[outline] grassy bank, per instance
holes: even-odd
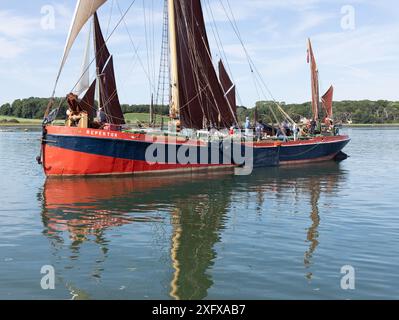
[[[4,116],[0,116],[0,126],[31,126],[35,125],[40,126],[42,122],[42,120],[40,119],[31,119],[19,118]]]
[[[5,116],[0,116],[0,126],[40,126],[43,121],[40,119],[30,119],[20,118]],[[130,124],[139,124],[137,123],[145,124],[149,124],[149,113],[128,113],[124,115],[127,123]],[[156,124],[160,126],[163,117],[165,126],[170,119],[166,116],[161,117],[160,115],[156,115]],[[64,121],[60,120],[57,122],[61,123]]]
[[[125,114],[124,115],[125,119],[128,124],[136,124],[138,123],[147,124],[149,123],[149,119],[150,117],[148,113],[127,113]],[[169,122],[169,117],[165,116],[156,115],[155,117],[157,126],[158,125],[160,125],[162,120],[161,121],[162,117],[165,125]]]

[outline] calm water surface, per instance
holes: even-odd
[[[324,299],[399,298],[399,208],[398,204],[399,174],[399,129],[346,129],[352,140],[345,150],[351,157],[338,165],[334,162],[308,166],[256,170],[250,177],[238,177],[225,174],[158,178],[45,179],[40,167],[35,163],[40,132],[8,131],[0,131],[0,299],[7,299],[216,299]],[[356,290],[341,290],[341,268],[344,264],[355,267]],[[42,265],[53,265],[56,275],[55,290],[41,290]]]

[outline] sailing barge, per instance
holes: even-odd
[[[112,56],[108,49],[100,27],[97,11],[107,0],[78,0],[75,12],[66,44],[56,85],[71,48],[76,38],[86,24],[92,23],[94,36],[96,77],[92,83],[83,84],[90,64],[85,68],[75,94],[68,94],[67,101],[69,106],[66,125],[60,126],[53,124],[59,109],[49,104],[43,124],[42,150],[39,159],[47,176],[108,175],[171,172],[232,168],[249,165],[245,161],[235,161],[231,150],[237,148],[242,152],[250,147],[252,153],[251,166],[256,167],[276,166],[287,164],[331,160],[343,149],[350,139],[333,131],[316,134],[314,127],[307,133],[295,131],[293,137],[281,126],[275,130],[280,132],[280,139],[266,135],[255,139],[252,134],[243,135],[240,130],[233,130],[240,127],[237,118],[236,89],[222,61],[219,62],[218,73],[214,68],[200,0],[166,0],[165,7],[170,59],[170,118],[168,130],[150,128],[138,130],[129,129],[125,122],[118,96]],[[318,71],[309,40],[309,62],[311,66],[313,123],[319,123]],[[332,89],[321,99],[326,111],[326,121],[332,117]],[[158,161],[148,160],[149,153]],[[298,125],[291,123],[294,131]],[[228,154],[231,159],[226,159],[226,148]],[[164,153],[162,159],[159,149]]]

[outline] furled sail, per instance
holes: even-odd
[[[97,15],[95,12],[94,17],[95,46],[96,52],[96,64],[99,75],[100,83],[100,98],[101,106],[107,118],[107,123],[119,125],[125,124],[124,117],[119,100],[117,90],[114,70],[113,59],[108,50],[101,31]]]
[[[78,0],[75,10],[74,16],[72,21],[66,43],[63,55],[59,72],[57,79],[58,79],[61,72],[66,61],[72,46],[78,35],[83,27],[90,18],[107,0]]]
[[[170,45],[175,49],[175,57],[172,56],[172,70],[175,66],[178,74],[178,84],[171,84],[177,86],[178,97],[172,97],[172,100],[178,101],[181,125],[189,128],[202,129],[205,125],[209,127],[212,126],[223,128],[229,127],[235,123],[235,118],[231,111],[215,70],[213,66],[205,25],[202,8],[200,0],[170,0],[173,5],[174,29],[177,37],[171,37],[171,41],[176,41]]]
[[[311,74],[311,78],[312,100],[312,106],[313,120],[318,120],[319,106],[319,89],[318,70],[313,51],[312,46],[310,39],[308,39],[308,49],[307,56],[309,65],[310,64]]]
[[[326,113],[326,117],[330,118],[331,119],[333,115],[333,108],[332,110],[333,104],[333,94],[334,90],[333,86],[330,86],[330,87],[327,91],[322,97],[321,99],[323,107],[324,108]]]
[[[91,122],[93,121],[96,114],[95,103],[96,78],[92,83],[82,99],[80,100],[79,105],[82,110],[87,112],[89,121]]]
[[[234,119],[236,119],[236,89],[234,84],[231,80],[226,70],[222,61],[221,59],[219,62],[219,77],[222,88],[224,92],[225,98],[227,99],[229,108],[232,115],[233,115]]]
[[[89,71],[90,61],[90,51],[91,29],[91,25],[89,25],[88,28],[88,33],[86,47],[84,53],[84,55],[81,70],[81,77],[76,87],[75,92],[78,96],[80,95],[90,87],[90,75]]]

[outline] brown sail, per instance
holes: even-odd
[[[333,108],[332,110],[333,104],[333,94],[334,90],[333,86],[330,86],[330,87],[326,93],[321,97],[323,108],[324,108],[326,113],[326,117],[331,119],[333,115]]]
[[[107,118],[107,122],[111,124],[120,125],[125,124],[124,116],[121,108],[116,87],[116,84],[114,72],[113,57],[111,56],[100,78],[101,80],[100,89],[101,105],[105,113]]]
[[[96,63],[99,74],[100,82],[100,102],[109,124],[120,125],[125,124],[124,116],[121,107],[118,96],[114,70],[113,59],[109,52],[103,37],[99,23],[99,22],[96,12],[94,18],[95,45],[96,55]]]
[[[110,56],[110,54],[105,42],[101,29],[98,18],[97,13],[95,13],[93,17],[94,21],[94,40],[95,44],[96,60],[96,65],[100,73],[104,70],[105,65],[108,60]]]
[[[95,97],[96,81],[95,79],[79,103],[80,108],[88,114],[89,123],[93,121],[95,116]]]
[[[205,25],[202,8],[200,0],[174,0],[174,6],[175,24],[176,32],[177,66],[179,77],[178,89],[179,95],[180,119],[182,126],[192,128],[201,129],[205,126],[215,126],[221,128],[229,127],[236,122],[224,94],[215,70],[213,66]]]
[[[219,76],[220,82],[226,98],[227,99],[230,112],[234,119],[234,121],[237,117],[236,116],[236,89],[234,84],[231,80],[226,70],[222,61],[221,59],[219,62]]]

